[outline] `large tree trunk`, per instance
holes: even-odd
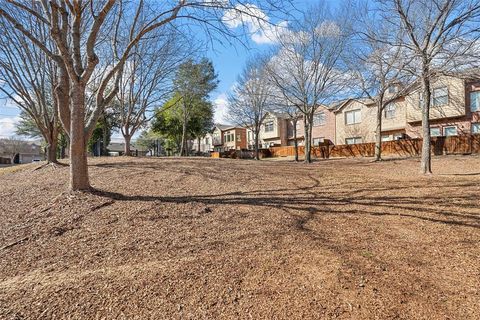
[[[293,126],[294,144],[295,158],[295,162],[298,162],[299,160],[298,148],[297,131],[297,119],[296,119],[294,120],[293,121]]]
[[[130,151],[131,143],[131,136],[129,135],[124,135],[125,144],[124,149],[124,155],[127,156],[131,156],[131,149]]]
[[[423,141],[422,145],[421,166],[421,172],[424,174],[432,174],[431,163],[431,143],[430,136],[429,113],[431,101],[431,94],[430,81],[429,77],[428,72],[424,72],[423,79],[423,84],[424,104],[422,110],[422,121]]]
[[[72,88],[71,97],[72,109],[71,113],[70,132],[70,187],[72,191],[81,190],[86,190],[90,188],[88,173],[88,168],[86,148],[87,137],[85,131],[85,99],[84,95],[85,89],[78,85]]]
[[[377,110],[376,133],[375,154],[375,161],[379,161],[382,160],[382,108],[383,104],[382,100],[384,99],[379,99],[381,100],[377,102]]]
[[[197,137],[197,147],[198,145],[197,155],[201,155],[201,147],[200,142],[201,144],[201,138],[199,137]]]
[[[58,143],[57,139],[52,139],[48,142],[47,151],[47,162],[50,163],[58,163],[57,158],[57,149]]]

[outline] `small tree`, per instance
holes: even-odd
[[[279,35],[279,43],[274,56],[269,62],[268,71],[269,77],[288,104],[296,106],[303,116],[305,131],[305,163],[311,163],[311,147],[313,120],[314,114],[319,106],[338,98],[338,94],[347,86],[346,71],[341,59],[347,44],[348,34],[344,33],[347,28],[347,19],[338,13],[332,15],[326,6],[318,6],[308,10],[300,21],[295,22],[290,28]]]
[[[183,156],[187,155],[188,127],[195,108],[199,102],[207,100],[210,94],[218,85],[217,75],[215,73],[213,65],[210,61],[204,58],[198,63],[196,63],[191,59],[181,64],[176,74],[174,82],[174,87],[176,92],[180,98],[178,102],[181,105],[183,118],[182,119],[182,137],[180,149],[180,155]]]
[[[227,111],[229,120],[238,125],[248,128],[253,132],[254,140],[255,159],[259,161],[259,136],[263,120],[270,102],[270,92],[266,71],[262,62],[258,59],[252,59],[246,65],[241,75],[237,78],[237,83],[233,91],[228,100],[228,107]]]

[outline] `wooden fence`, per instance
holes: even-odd
[[[445,137],[435,137],[431,139],[431,147],[433,155],[456,154],[465,154],[480,153],[480,134],[468,135]],[[362,143],[364,144],[344,145],[324,145],[311,148],[312,155],[318,158],[353,157],[373,157],[375,153],[375,143]],[[401,140],[382,142],[382,155],[396,157],[407,157],[421,155],[422,139],[403,139]],[[288,146],[284,147],[275,147],[269,148],[272,157],[278,157],[295,156],[295,151],[293,146]],[[300,157],[304,155],[305,151],[303,146],[299,146],[298,149]]]

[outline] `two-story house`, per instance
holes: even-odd
[[[335,144],[349,144],[368,143],[376,141],[377,115],[377,106],[374,100],[365,98],[359,99],[349,99],[339,106],[335,111],[336,118],[335,139]],[[389,141],[398,139],[404,137],[406,132],[406,106],[404,97],[399,97],[385,106],[382,112],[382,128],[381,133],[382,137],[382,141]]]
[[[430,132],[431,136],[453,136],[471,133],[480,133],[480,80],[466,77],[440,76],[432,82],[432,92],[430,112]],[[421,119],[422,119],[422,108],[424,104],[421,88],[416,88],[405,97],[407,111],[406,114],[406,132],[409,137],[414,138],[418,138],[422,137]]]
[[[246,129],[241,127],[228,125],[216,124],[214,129],[212,133],[212,139],[213,151],[221,152],[225,151],[234,150],[247,149],[247,138]]]
[[[276,146],[288,146],[288,123],[290,118],[287,114],[272,112],[267,112],[262,120],[261,126],[259,134],[259,148],[266,148]],[[247,129],[247,140],[249,149],[253,149],[255,144],[255,138],[254,131],[250,129]]]

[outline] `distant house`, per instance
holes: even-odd
[[[195,139],[191,141],[191,149],[193,153],[196,153],[207,154],[213,151],[214,149],[213,139],[214,139],[213,133],[207,133],[205,136],[199,139]]]
[[[10,159],[10,163],[21,164],[30,163],[34,161],[39,161],[45,159],[45,154],[40,141],[25,141],[14,139],[0,139],[0,157],[5,159],[6,158]],[[2,160],[6,162],[8,161]]]
[[[125,143],[118,143],[112,142],[108,145],[107,149],[110,155],[120,155],[120,156],[125,154]],[[138,145],[135,143],[131,143],[130,145],[130,149],[131,155],[136,156],[146,156],[149,151],[149,150],[143,147]]]
[[[262,120],[259,135],[259,148],[266,148],[276,146],[286,146],[288,143],[288,125],[289,117],[287,114],[272,112],[267,112]],[[254,149],[255,142],[255,138],[254,131],[248,128],[246,132],[247,136],[247,147],[250,149]]]
[[[312,145],[317,146],[321,143],[328,142],[335,143],[335,139],[336,121],[335,110],[342,104],[336,103],[329,106],[324,105],[320,105],[315,112],[313,119],[312,128]],[[304,129],[303,117],[298,120],[297,125],[297,140],[299,141],[299,145],[304,145],[305,127]],[[293,128],[291,128],[292,124],[290,124],[289,133],[291,134],[289,137],[289,145],[293,145]]]
[[[212,134],[213,147],[213,151],[220,152],[232,150],[239,150],[247,148],[247,129],[242,127],[236,126],[226,125],[220,124],[216,124]]]

